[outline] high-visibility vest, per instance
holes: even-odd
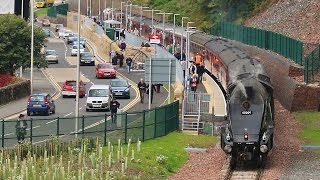
[[[200,55],[196,55],[195,58],[196,61],[195,62],[196,64],[200,64],[201,62],[201,56]]]

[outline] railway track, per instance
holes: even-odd
[[[229,162],[227,168],[225,171],[224,176],[224,180],[261,180],[264,168],[262,167],[256,167],[249,165],[236,165],[236,166],[232,168]]]

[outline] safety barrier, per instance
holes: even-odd
[[[61,141],[66,141],[74,138],[75,134],[81,137],[102,137],[105,145],[109,141],[116,144],[119,139],[126,144],[130,138],[135,143],[138,139],[143,141],[166,135],[171,132],[179,129],[179,100],[172,103],[164,106],[137,112],[126,112],[118,113],[116,123],[112,123],[110,113],[101,115],[91,116],[84,116],[76,118],[74,117],[69,118],[63,117],[64,118],[57,117],[53,119],[35,119],[37,118],[26,119],[27,124],[27,128],[25,137],[27,142],[34,143],[40,143],[49,140],[51,136],[55,136]],[[16,130],[17,120],[13,120],[7,121],[3,120],[0,124],[1,143],[2,147],[12,147],[17,143]],[[78,122],[78,131],[75,132],[75,122]]]
[[[246,44],[252,45],[269,50],[273,51],[285,57],[289,58],[296,63],[302,65],[303,51],[303,43],[299,41],[285,36],[277,33],[260,29],[238,25],[230,23],[224,22],[220,22],[215,26],[210,29],[210,34],[223,37],[234,40],[239,41]]]

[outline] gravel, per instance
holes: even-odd
[[[280,33],[290,37],[301,41],[305,44],[304,51],[305,54],[309,54],[315,47],[315,44],[320,44],[320,20],[319,22],[320,14],[320,0],[280,0],[269,8],[265,11],[248,20],[245,24],[248,26],[250,26]]]

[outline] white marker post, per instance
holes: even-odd
[[[78,1],[78,15],[77,20],[78,20],[77,24],[78,34],[77,54],[77,64],[76,81],[76,98],[75,115],[75,138],[77,138],[78,128],[79,109],[79,90],[80,72],[80,39],[80,6],[80,1]],[[91,6],[91,3],[90,4]],[[90,10],[91,12],[91,9]]]
[[[30,71],[31,69],[30,78],[30,83],[31,95],[33,92],[33,74],[34,58],[34,5],[33,1],[30,1],[31,5],[30,7],[31,9],[30,15],[31,27],[32,31],[31,29],[31,64]]]
[[[151,71],[152,67],[152,58],[150,58],[150,67],[149,74],[150,72],[149,83],[149,102],[148,107],[150,111],[151,108],[151,97],[152,83],[152,69]]]

